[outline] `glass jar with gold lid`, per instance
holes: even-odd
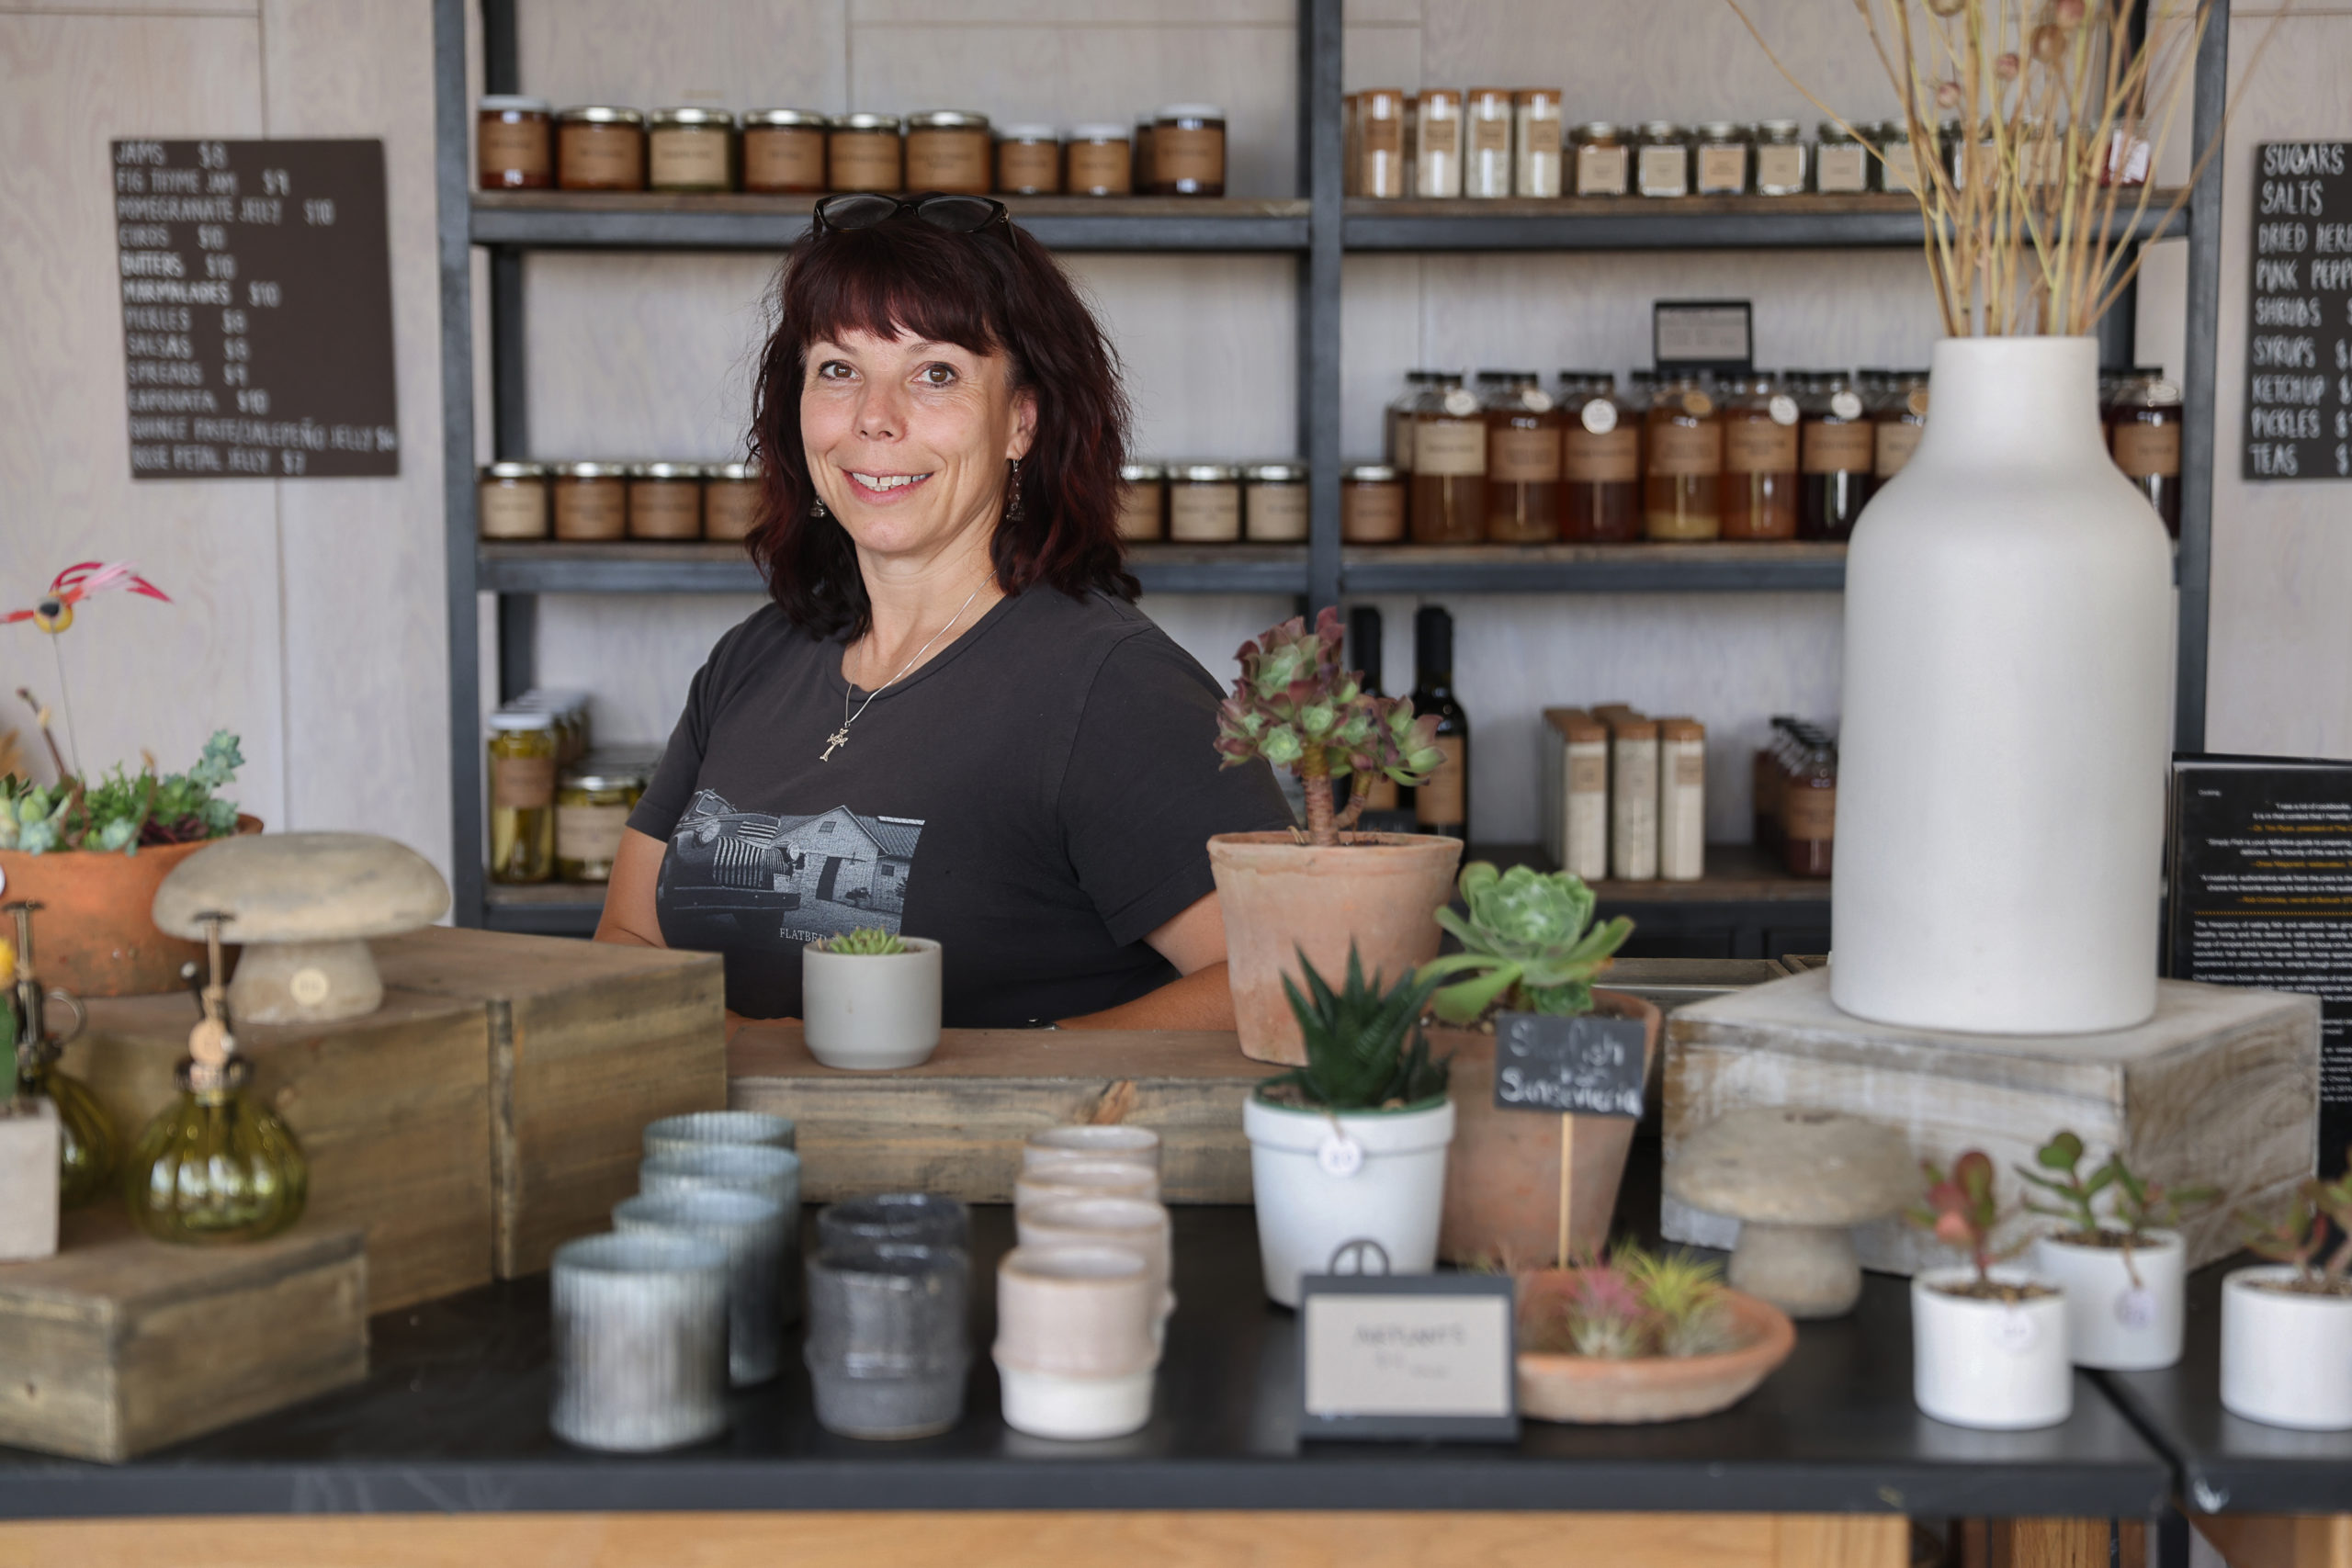
[[[828,185],[833,192],[897,192],[904,187],[902,141],[899,116],[860,112],[833,117],[828,128]]]
[[[1671,121],[1655,121],[1643,124],[1634,149],[1634,175],[1637,193],[1645,197],[1672,198],[1688,195],[1691,187],[1690,131]]]
[[[550,713],[504,710],[490,715],[487,721],[490,736],[487,744],[491,830],[490,878],[494,884],[512,885],[545,883],[553,874],[555,820],[554,810],[559,747],[556,717]]]
[[[826,190],[829,117],[816,110],[777,107],[751,110],[744,118],[741,137],[742,186],[748,192],[781,194],[818,193]]]
[[[632,191],[645,187],[645,118],[635,108],[613,106],[583,106],[566,108],[557,116],[557,185],[567,190]]]
[[[542,539],[548,532],[548,470],[543,464],[501,460],[485,466],[481,470],[478,493],[478,520],[480,536],[486,539]]]
[[[989,117],[975,111],[939,109],[907,116],[905,141],[905,178],[908,190],[957,194],[986,194],[991,187],[991,139]]]
[[[708,465],[705,470],[703,537],[709,540],[738,541],[746,538],[756,524],[761,480],[759,466],[752,461]]]
[[[644,767],[596,755],[560,774],[555,799],[555,863],[558,879],[573,883],[608,883],[628,817],[641,797],[649,779]]]
[[[735,183],[737,120],[732,111],[687,107],[657,109],[647,118],[648,189],[685,193],[712,193],[732,191]]]
[[[1621,130],[1613,122],[1597,121],[1579,125],[1569,134],[1573,147],[1572,188],[1575,195],[1623,197],[1630,191],[1630,147]]]
[[[1647,538],[1665,541],[1709,540],[1718,537],[1721,525],[1721,476],[1724,450],[1722,420],[1712,383],[1697,374],[1661,377],[1645,415],[1645,512]]]
[[[1169,468],[1165,463],[1130,460],[1121,466],[1121,502],[1119,528],[1121,538],[1133,541],[1159,540],[1165,536]]]

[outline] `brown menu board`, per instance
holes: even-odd
[[[134,479],[390,476],[399,471],[384,162],[380,140],[116,141],[113,144],[113,191],[123,313],[131,476]]]
[[[2247,402],[2242,474],[2248,481],[2352,477],[2352,182],[2346,144],[2339,142],[2273,142],[2257,147],[2247,351]]]

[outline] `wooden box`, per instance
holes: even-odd
[[[373,1309],[384,1311],[486,1283],[491,1277],[490,1050],[485,1011],[478,1003],[389,989],[382,1007],[368,1016],[322,1024],[244,1026],[236,1031],[240,1050],[254,1066],[250,1090],[288,1122],[309,1158],[311,1179],[305,1223],[365,1231]],[[88,1028],[64,1055],[64,1069],[85,1078],[109,1111],[128,1153],[149,1121],[175,1097],[174,1075],[198,1012],[188,995],[91,999]]]
[[[361,1381],[367,1373],[368,1268],[359,1231],[305,1222],[283,1235],[251,1246],[208,1247],[161,1245],[135,1233],[119,1209],[99,1209],[67,1216],[63,1249],[51,1259],[0,1267],[0,1443],[91,1460],[117,1461]]]
[[[1252,1200],[1249,1147],[1242,1131],[1242,1102],[1258,1081],[1278,1070],[1243,1056],[1231,1032],[945,1030],[935,1055],[922,1066],[893,1072],[858,1072],[826,1068],[807,1053],[798,1024],[760,1023],[740,1028],[729,1048],[730,1106],[789,1116],[797,1122],[805,1200],[820,1202],[887,1190],[930,1190],[980,1202],[1009,1202],[1025,1136],[1043,1128],[1073,1122],[1124,1122],[1151,1128],[1163,1137],[1162,1195],[1170,1203],[1248,1203]]]
[[[2139,1173],[2172,1184],[2215,1183],[2227,1196],[2184,1227],[2193,1267],[2228,1255],[2238,1247],[2231,1213],[2273,1201],[2314,1169],[2321,1039],[2319,1001],[2304,995],[2163,981],[2155,1018],[2130,1031],[2060,1036],[1990,1036],[1906,1030],[1852,1018],[1831,1004],[1825,968],[1677,1010],[1668,1021],[1663,1153],[1670,1166],[1683,1139],[1737,1106],[1793,1104],[1854,1112],[1905,1130],[1917,1155],[1944,1164],[1973,1146],[1996,1159],[2005,1204],[2015,1205],[2023,1190],[2013,1171],[2058,1129],[2074,1129],[2098,1158],[2118,1148]],[[1859,1228],[1856,1246],[1864,1266],[1905,1274],[1953,1259],[1929,1237],[1894,1219]],[[1729,1247],[1736,1224],[1667,1201],[1661,1217],[1668,1239]],[[2020,1214],[1999,1234],[2013,1240],[2042,1222]]]
[[[728,1095],[722,961],[715,955],[436,926],[372,944],[387,986],[473,1003],[486,1010],[489,1048],[490,1186],[494,1267],[503,1279],[548,1269],[552,1250],[565,1239],[607,1229],[611,1206],[637,1191],[642,1127],[662,1115],[724,1108]]]

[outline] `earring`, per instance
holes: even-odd
[[[1003,513],[1006,522],[1019,522],[1023,518],[1021,471],[1019,461],[1011,461],[1010,494]]]
[[[822,519],[830,515],[820,497],[812,497],[810,515],[815,518]]]

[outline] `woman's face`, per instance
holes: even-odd
[[[894,341],[861,332],[809,344],[799,413],[806,457],[816,492],[864,553],[887,557],[930,556],[974,527],[991,531],[1003,504],[1009,463],[1028,452],[1035,421],[1035,396],[1013,390],[1008,358],[904,335]]]

